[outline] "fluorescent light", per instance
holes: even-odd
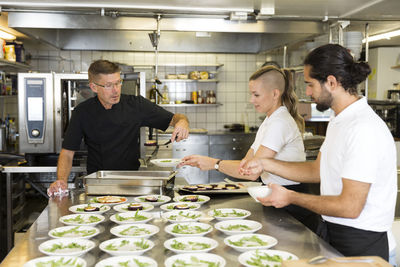
[[[16,39],[16,36],[13,35],[6,32],[2,30],[0,30],[0,38],[7,40],[12,40]]]
[[[372,36],[368,37],[368,42],[371,42],[384,39],[389,39],[393,37],[400,36],[400,29],[398,30],[397,30],[381,34],[379,34]],[[366,42],[366,38],[362,40],[362,43],[364,43]]]

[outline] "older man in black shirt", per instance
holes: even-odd
[[[182,114],[173,114],[146,99],[141,96],[125,95],[121,94],[122,81],[120,75],[120,68],[115,64],[106,60],[96,60],[89,68],[89,83],[91,90],[98,95],[78,105],[73,112],[69,125],[67,129],[58,162],[57,171],[57,180],[51,184],[48,191],[49,195],[67,188],[67,180],[70,172],[75,151],[78,151],[83,137],[88,149],[87,170],[89,174],[99,170],[137,170],[140,164],[138,160],[139,156],[139,146],[138,139],[141,126],[146,126],[166,130],[170,125],[175,127],[170,140],[179,141],[188,137],[189,125],[187,118]]]

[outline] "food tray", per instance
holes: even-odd
[[[223,189],[215,190],[217,189],[205,190],[190,190],[183,187],[188,186],[186,185],[178,185],[174,188],[181,190],[179,191],[189,192],[195,194],[217,194],[244,193],[248,193],[247,191],[247,187],[254,186],[258,186],[263,184],[259,182],[235,182],[227,183],[221,182],[223,183],[219,183],[205,184],[208,185],[220,185],[233,184],[238,186],[240,188],[236,189]]]
[[[86,195],[134,195],[157,194],[165,195],[173,189],[176,171],[106,171],[102,170],[83,177],[85,187]]]

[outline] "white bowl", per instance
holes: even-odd
[[[154,247],[154,243],[149,240],[141,238],[113,238],[115,239],[110,239],[103,242],[98,247],[103,251],[108,253],[114,256],[131,255],[140,255],[147,251],[152,249]],[[142,248],[135,244],[140,243],[148,245],[148,248]]]
[[[144,266],[149,267],[156,267],[158,266],[156,261],[151,258],[144,256],[113,256],[115,257],[110,257],[103,260],[99,262],[94,266],[97,267],[121,267],[120,262],[124,262],[122,263],[128,262],[129,267],[130,266],[138,266],[137,264],[138,262]]]
[[[128,200],[127,199],[126,197],[118,196],[98,196],[100,197],[95,197],[90,200],[90,203],[97,203],[105,205],[112,205],[124,203]]]
[[[240,252],[244,252],[250,250],[263,249],[267,249],[274,246],[278,243],[277,239],[271,236],[260,234],[239,234],[237,235],[233,235],[229,236],[224,239],[224,243],[228,246],[229,246]],[[242,242],[242,244],[233,244],[230,242]],[[264,242],[261,244],[256,241]]]
[[[205,237],[195,237],[197,238],[189,237],[177,237],[175,238],[169,239],[164,242],[164,247],[176,253],[196,253],[207,252],[217,247],[218,246],[218,242],[213,239]],[[179,247],[175,246],[178,245]]]
[[[119,213],[115,214],[110,217],[110,220],[116,223],[121,224],[143,223],[150,221],[153,217],[151,213],[139,211],[136,212],[132,211],[133,212],[129,212]],[[145,218],[147,219],[142,218],[141,216],[147,217]]]
[[[162,217],[172,223],[186,222],[197,221],[201,218],[203,214],[199,211],[186,210],[178,211],[180,210],[176,210],[172,211],[166,212],[162,214]]]
[[[134,198],[134,201],[140,203],[146,203],[150,204],[154,206],[159,206],[166,203],[170,201],[172,199],[168,196],[162,195],[146,195],[142,196],[139,196]],[[157,198],[157,201],[153,202],[151,201],[147,201],[146,198],[148,197],[153,197]]]
[[[194,203],[196,203],[201,205],[209,201],[210,199],[210,197],[203,195],[184,195],[175,197],[174,198],[173,200],[177,202]],[[196,197],[199,199],[196,201],[191,201],[186,199],[189,197]]]
[[[97,235],[101,231],[97,228],[92,226],[62,226],[64,227],[60,227],[50,230],[49,233],[48,233],[50,237],[55,238],[84,238],[88,239]]]
[[[69,211],[74,212],[72,213],[90,214],[101,214],[105,212],[110,210],[110,206],[104,204],[96,203],[93,203],[89,204],[84,204],[76,205],[69,207]],[[95,207],[100,209],[97,211],[85,211],[84,208],[88,206]]]
[[[78,238],[64,238],[60,239],[53,239],[46,241],[39,245],[39,251],[47,255],[52,256],[80,256],[86,253],[92,249],[96,246],[94,242],[86,239]],[[72,244],[76,244],[77,248],[68,248]]]
[[[243,209],[229,208],[221,208],[219,209],[214,209],[209,211],[208,214],[208,215],[213,217],[218,220],[231,220],[244,219],[251,215],[251,212]]]
[[[143,209],[139,211],[150,211],[154,209],[154,206],[150,204],[144,203],[139,203],[133,202],[131,203],[126,203],[114,206],[113,209],[118,212],[136,212],[133,210],[129,210],[128,207],[129,205],[134,204],[138,204],[142,205]]]
[[[168,203],[160,206],[161,209],[166,211],[183,210],[195,210],[199,209],[201,205],[196,203],[180,202],[174,202],[172,203]],[[182,207],[180,208],[175,208],[177,207]]]
[[[220,231],[227,235],[242,234],[252,233],[257,231],[261,229],[263,225],[256,221],[248,220],[224,220],[226,221],[221,221],[215,224],[215,228]]]
[[[272,256],[278,256],[283,260],[298,260],[297,256],[291,253],[285,251],[275,250],[253,250],[242,253],[238,258],[239,262],[243,265],[247,267],[250,267],[259,266],[255,264],[250,264],[251,262],[256,261],[255,263],[261,264],[263,266],[280,266],[280,261],[270,261],[266,259],[265,255]]]
[[[144,224],[122,224],[124,225],[119,225],[114,227],[110,229],[111,234],[112,234],[118,237],[127,238],[133,237],[138,238],[147,238],[159,232],[159,227],[155,226],[156,225]]]
[[[69,215],[63,216],[59,218],[59,221],[67,225],[80,225],[93,226],[102,222],[105,220],[105,217],[101,215],[97,214],[73,214]]]
[[[270,193],[271,195],[272,190],[270,187],[266,186],[252,186],[254,187],[249,187],[247,188],[248,192],[253,198],[256,202],[260,202],[256,199],[258,198],[262,198],[267,197]]]
[[[22,266],[27,267],[48,266],[56,266],[56,264],[59,264],[59,266],[64,266],[63,264],[73,267],[86,267],[87,265],[86,261],[84,259],[73,256],[44,256],[46,257],[41,257],[33,259],[29,261]]]
[[[203,236],[209,233],[214,229],[211,225],[205,223],[195,222],[184,222],[182,223],[177,223],[171,224],[166,226],[164,230],[169,234],[176,236],[192,236],[190,237],[197,236]]]
[[[187,264],[185,265],[180,264],[179,266],[199,266],[199,261],[214,263],[215,263],[215,266],[223,267],[227,264],[226,263],[225,259],[215,254],[209,253],[185,253],[181,254],[178,254],[170,257],[166,259],[164,263],[165,267],[171,267],[176,266],[176,261],[182,261]],[[201,266],[208,266],[205,264]]]

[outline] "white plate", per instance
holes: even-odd
[[[106,205],[112,205],[124,203],[128,200],[127,199],[126,197],[118,196],[101,196],[93,198],[90,201],[90,203],[98,203]]]
[[[164,247],[176,253],[196,253],[207,252],[217,247],[218,246],[218,242],[213,239],[205,237],[195,237],[197,238],[189,237],[177,237],[175,238],[169,239],[164,242]]]
[[[156,261],[148,257],[142,256],[113,256],[115,257],[110,257],[99,262],[94,266],[97,267],[120,267],[123,265],[118,263],[124,263],[128,262],[128,266],[131,267],[137,267],[141,266],[152,267],[156,267],[158,266]]]
[[[281,266],[280,262],[275,261],[271,260],[265,259],[260,258],[260,256],[277,256],[281,257],[282,260],[298,260],[297,256],[291,253],[285,251],[275,250],[253,250],[242,253],[238,258],[240,263],[247,267],[262,266]],[[260,260],[261,265],[253,264],[248,263],[251,262],[255,260],[253,259]]]
[[[270,248],[274,246],[278,243],[277,239],[271,236],[260,234],[240,234],[236,235],[233,235],[229,236],[224,239],[224,243],[228,246],[229,246],[240,252],[244,252],[250,250],[262,249],[266,249]],[[238,242],[242,241],[244,245],[232,244],[229,242]],[[260,240],[261,242],[265,242],[265,244],[260,244],[255,240],[254,239]]]
[[[172,158],[170,159],[154,159],[150,160],[151,163],[159,167],[176,167],[181,161],[181,159]]]
[[[86,267],[87,265],[86,261],[83,259],[77,257],[69,256],[47,256],[45,257],[41,257],[33,259],[29,261],[22,266],[27,267],[36,267],[42,264],[42,266],[55,266],[58,264],[57,266],[72,267]]]
[[[149,211],[155,208],[154,207],[154,206],[150,204],[144,203],[139,203],[133,202],[131,203],[126,203],[114,206],[113,209],[118,212],[132,212],[132,211],[128,209],[128,206],[132,204],[138,204],[142,205],[143,208],[142,211]],[[135,212],[134,210],[133,212]]]
[[[143,203],[147,203],[150,204],[154,206],[159,206],[166,203],[170,201],[172,199],[168,196],[160,195],[146,195],[142,196],[136,197],[134,199],[135,202]],[[153,197],[157,198],[157,201],[155,202],[149,201],[145,199],[147,198],[151,198],[149,197]]]
[[[198,261],[202,261],[206,264],[200,266],[208,266],[206,262],[210,263],[219,264],[218,267],[223,267],[227,264],[226,263],[225,259],[220,256],[214,254],[208,253],[182,253],[184,254],[180,254],[172,256],[166,259],[164,263],[165,267],[182,266],[199,266],[201,265],[196,265],[200,262]],[[175,265],[176,261],[180,260],[186,263],[186,265]]]
[[[181,211],[175,210],[176,211],[171,211],[163,213],[162,216],[165,219],[172,223],[186,222],[197,221],[203,216],[202,212],[198,211],[185,210]]]
[[[48,233],[50,237],[55,238],[84,238],[88,239],[97,235],[101,231],[97,228],[92,226],[62,226],[64,227],[60,227],[50,230],[49,233]]]
[[[209,211],[208,214],[208,215],[213,217],[217,219],[218,220],[231,220],[244,219],[251,215],[251,212],[243,209],[227,208],[223,208],[219,209],[214,209]]]
[[[147,251],[152,249],[154,247],[154,243],[149,240],[141,238],[113,238],[115,239],[110,239],[103,242],[98,247],[103,251],[108,253],[114,256],[131,255],[140,255]],[[136,244],[144,244],[148,246],[147,248],[142,248]]]
[[[136,212],[130,212],[118,213],[111,216],[110,219],[112,221],[119,224],[124,224],[141,223],[145,223],[151,220],[152,218],[152,214],[147,212],[138,211]],[[140,216],[142,216],[146,217],[146,219],[138,217]]]
[[[209,201],[210,199],[210,197],[203,195],[181,195],[183,196],[178,196],[173,199],[174,201],[179,202],[196,203],[201,205]],[[196,197],[199,199],[196,201],[191,201],[187,199],[189,197]]]
[[[176,236],[201,236],[205,235],[209,233],[214,229],[211,225],[205,223],[193,222],[184,223],[186,222],[183,223],[177,223],[171,224],[166,226],[164,230],[169,234]]]
[[[240,234],[252,233],[257,231],[261,229],[263,225],[256,221],[248,220],[224,220],[226,221],[221,221],[215,224],[215,228],[220,231],[227,235]]]
[[[105,217],[101,215],[95,214],[73,214],[69,215],[63,216],[59,218],[59,221],[67,225],[81,225],[92,226],[100,223],[104,221]]]
[[[169,203],[161,205],[160,208],[163,210],[167,211],[182,210],[195,210],[199,209],[201,205],[196,203],[178,202],[172,202],[174,203]],[[180,207],[182,208],[175,208],[176,206]]]
[[[104,204],[97,203],[94,203],[90,204],[84,204],[76,205],[69,207],[69,211],[73,212],[73,213],[92,214],[101,214],[111,209],[110,208],[110,207]],[[99,208],[99,210],[97,211],[84,211],[85,206],[86,207],[89,206]]]
[[[96,246],[94,242],[86,239],[78,238],[64,238],[60,239],[53,239],[46,241],[39,245],[39,251],[47,255],[52,256],[80,256],[84,254],[92,249]],[[70,248],[71,245],[76,246],[76,248]]]
[[[118,237],[129,238],[127,237],[147,238],[159,232],[159,228],[156,226],[148,224],[129,224],[127,225],[126,224],[122,225],[116,226],[110,229],[111,234],[112,234]]]

